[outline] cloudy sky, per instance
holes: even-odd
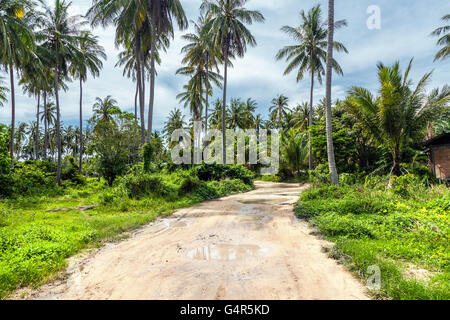
[[[433,63],[433,57],[437,50],[435,38],[430,37],[430,33],[441,24],[440,17],[450,12],[450,2],[439,0],[337,0],[336,5],[336,19],[346,19],[349,26],[336,32],[336,39],[344,43],[349,51],[348,55],[340,54],[336,56],[344,71],[344,77],[335,77],[333,84],[333,98],[343,97],[348,89],[354,85],[366,87],[375,92],[377,88],[376,77],[376,64],[379,60],[389,65],[399,60],[403,69],[412,57],[415,59],[411,76],[416,82],[425,72],[435,69],[430,88],[443,85],[449,82],[450,68],[450,60]],[[292,40],[279,31],[283,25],[295,26],[299,24],[299,11],[307,10],[317,4],[321,4],[325,14],[327,7],[327,1],[291,0],[249,0],[248,8],[260,10],[266,18],[265,24],[256,24],[249,27],[256,38],[258,43],[257,47],[249,49],[245,57],[234,62],[234,67],[229,73],[229,98],[255,99],[258,103],[258,112],[265,116],[270,105],[270,101],[280,93],[289,97],[291,106],[309,99],[309,78],[296,84],[295,73],[288,76],[283,76],[285,61],[275,61],[274,57],[279,49],[286,45],[292,44]],[[104,28],[94,29],[107,53],[108,57],[100,77],[95,79],[89,79],[85,85],[84,94],[86,120],[92,114],[91,107],[96,97],[114,96],[124,110],[133,111],[135,87],[129,79],[122,77],[122,70],[114,67],[117,60],[118,51],[114,46],[114,28]],[[154,127],[160,130],[170,110],[180,106],[176,97],[188,79],[174,74],[181,64],[180,50],[185,43],[181,38],[181,32],[177,32],[169,50],[162,58],[162,63],[159,67],[156,87]],[[65,125],[77,123],[77,119],[79,91],[77,83],[70,83],[68,91],[61,94],[62,119]],[[18,89],[16,121],[30,121],[34,119],[36,103],[33,99],[27,97]],[[368,6],[378,6],[381,11],[381,29],[369,29],[366,23],[370,16],[367,12]],[[189,20],[196,20],[202,0],[181,0]],[[91,4],[91,0],[72,0],[73,4],[72,13],[84,14]],[[10,107],[6,104],[0,111],[0,123],[10,123]],[[324,96],[324,87],[317,85],[315,92],[316,101]],[[222,95],[219,90],[215,90],[214,99]]]

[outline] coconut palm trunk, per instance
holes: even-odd
[[[328,42],[327,46],[326,87],[326,123],[327,145],[328,160],[329,164],[329,169],[331,176],[331,180],[332,184],[337,185],[339,184],[339,179],[335,160],[334,147],[332,135],[333,130],[332,125],[331,103],[332,99],[331,95],[332,75],[333,48],[334,38],[334,0],[328,0]]]
[[[39,156],[39,124],[40,102],[41,93],[39,90],[37,100],[36,124],[35,141],[35,159],[38,160]]]
[[[226,119],[226,105],[227,91],[228,61],[228,45],[226,42],[225,46],[224,59],[225,59],[224,64],[224,82],[223,95],[222,116],[222,144],[223,160],[223,164],[226,165],[226,129],[225,125]],[[228,38],[227,41],[228,43]]]
[[[308,145],[309,151],[309,170],[313,170],[313,165],[312,144],[312,135],[313,115],[313,100],[314,80],[314,69],[312,69],[311,72],[311,83],[310,96],[309,117],[309,126],[308,130],[309,146]]]
[[[80,125],[79,130],[79,172],[82,173],[82,169],[83,151],[83,112],[82,108],[83,104],[83,81],[81,76],[80,78],[80,103],[79,107],[80,111],[79,125]]]
[[[11,122],[11,126],[10,147],[10,155],[12,161],[14,158],[14,143],[15,123],[15,96],[14,75],[14,71],[13,66],[14,65],[10,64],[9,69],[10,76],[11,94]]]
[[[137,77],[139,92],[139,99],[140,113],[141,135],[141,143],[144,144],[145,142],[145,126],[144,105],[145,101],[144,100],[144,92],[143,87],[145,83],[144,81],[143,83],[142,66],[142,62],[141,57],[142,59],[141,50],[141,45],[139,35],[136,36],[137,39],[136,42],[136,51],[137,73]]]
[[[206,56],[206,88],[205,107],[205,138],[206,138],[208,131],[208,118],[209,100],[209,91],[210,91],[208,78],[209,68],[209,52]]]
[[[44,145],[43,156],[44,160],[47,160],[48,141],[48,128],[47,109],[47,91],[44,91],[43,95],[44,111]]]
[[[137,108],[138,100],[139,88],[138,83],[136,80],[136,86],[135,99],[134,110],[135,120],[137,123]]]
[[[59,72],[58,68],[56,68],[55,73],[55,89],[56,111],[57,115],[56,124],[56,128],[57,150],[57,172],[56,181],[60,186],[61,184],[61,175],[62,153],[62,145],[60,127],[60,114],[59,93]]]
[[[147,139],[147,143],[151,142],[152,127],[153,117],[154,102],[155,80],[155,64],[156,42],[156,35],[154,34],[152,35],[151,46],[151,50],[150,83],[149,103],[148,118],[148,124]],[[153,30],[155,30],[155,27],[153,23],[152,26]]]

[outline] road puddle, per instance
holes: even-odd
[[[271,205],[281,205],[285,203],[286,201],[286,199],[280,198],[271,199],[263,198],[256,198],[254,199],[242,200],[238,201],[243,204],[252,204]]]
[[[268,252],[268,248],[262,248],[257,245],[243,245],[221,244],[215,245],[210,245],[198,248],[191,250],[187,253],[187,257],[196,260],[206,260],[204,261],[217,260],[226,261],[241,260],[249,258],[256,257],[263,255]]]
[[[147,233],[156,234],[167,231],[168,230],[172,228],[176,229],[181,228],[187,227],[189,225],[186,221],[170,219],[165,219],[160,221],[160,222],[149,227],[145,230]]]

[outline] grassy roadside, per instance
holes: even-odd
[[[421,300],[426,299],[450,299],[450,254],[449,250],[450,210],[450,190],[444,186],[427,187],[413,176],[406,176],[394,181],[392,189],[386,188],[386,180],[372,181],[368,180],[365,184],[347,185],[338,187],[323,185],[314,187],[302,194],[296,208],[296,212],[299,217],[308,219],[328,239],[336,244],[329,252],[330,256],[340,260],[359,277],[365,281],[370,275],[367,269],[371,266],[379,266],[381,273],[381,289],[373,294],[376,298],[407,299]]]
[[[67,258],[77,253],[84,248],[100,246],[103,242],[116,239],[122,232],[134,229],[150,222],[161,216],[168,215],[177,209],[194,205],[202,201],[251,190],[254,186],[238,179],[232,180],[201,182],[174,174],[170,175],[149,176],[139,181],[126,181],[116,188],[107,187],[104,183],[90,180],[86,186],[66,189],[63,196],[50,197],[46,196],[1,200],[0,205],[0,298],[4,298],[18,287],[25,285],[38,286],[51,275],[65,267]],[[150,192],[140,189],[146,183],[159,192]],[[76,208],[87,205],[97,205],[90,210],[82,211]],[[128,192],[134,193],[141,192],[139,196],[126,196]]]

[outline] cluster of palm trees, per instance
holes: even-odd
[[[48,127],[53,119],[48,118],[49,114],[50,99],[54,99],[56,117],[55,121],[57,158],[58,167],[57,174],[57,182],[60,183],[63,140],[61,132],[61,109],[59,96],[61,90],[67,90],[66,82],[76,79],[80,80],[80,123],[78,134],[80,169],[82,164],[83,153],[82,106],[82,95],[83,83],[87,80],[88,74],[98,76],[102,67],[102,59],[106,58],[104,50],[98,43],[98,39],[83,27],[89,23],[83,17],[69,14],[71,3],[64,0],[55,0],[52,6],[48,6],[45,2],[40,2],[39,7],[35,2],[27,0],[0,0],[0,9],[0,64],[9,72],[10,80],[11,106],[11,127],[10,150],[11,158],[14,159],[15,143],[15,89],[14,82],[15,74],[19,75],[21,84],[24,91],[37,99],[34,146],[34,157],[47,159],[47,152],[49,145],[49,136]],[[41,153],[40,147],[39,126],[42,118],[44,125],[44,146]],[[44,112],[40,112],[41,102],[42,97]]]
[[[10,155],[14,159],[23,140],[16,134],[15,117],[16,75],[24,92],[36,99],[36,121],[29,125],[34,159],[47,159],[49,150],[56,150],[58,168],[57,179],[60,183],[61,161],[68,138],[63,134],[61,115],[60,92],[66,90],[68,81],[79,80],[79,127],[74,131],[77,146],[75,152],[79,158],[81,171],[86,140],[83,124],[83,85],[89,76],[96,77],[100,74],[106,55],[97,38],[87,28],[88,23],[93,27],[115,26],[115,44],[121,51],[116,66],[123,67],[123,74],[136,83],[134,119],[140,123],[141,144],[149,143],[152,137],[155,100],[156,65],[161,63],[161,53],[167,49],[174,37],[175,26],[182,30],[187,28],[188,22],[180,0],[94,0],[85,17],[69,14],[71,3],[66,0],[54,0],[52,7],[40,0],[38,6],[33,0],[0,0],[0,67],[9,74],[9,89],[5,84],[6,79],[0,78],[0,106],[5,104],[9,91],[11,108],[11,124]],[[269,120],[264,121],[260,115],[255,115],[256,105],[254,100],[231,99],[227,104],[228,68],[233,66],[233,59],[245,56],[248,46],[256,46],[256,40],[247,27],[255,22],[264,22],[264,17],[260,12],[246,9],[247,0],[203,0],[198,21],[191,21],[194,30],[182,37],[188,43],[182,48],[183,65],[176,73],[189,79],[177,99],[192,113],[192,121],[202,121],[205,135],[212,126],[223,131],[223,156],[226,160],[225,128],[275,128],[308,130],[308,147],[309,168],[313,169],[313,160],[310,129],[314,121],[314,113],[326,119],[328,154],[328,161],[333,183],[338,183],[332,135],[331,91],[332,71],[343,76],[343,71],[333,56],[333,51],[348,53],[344,45],[334,40],[334,31],[347,25],[346,20],[334,21],[334,0],[328,0],[328,19],[323,19],[321,7],[317,5],[307,12],[301,10],[299,26],[284,26],[281,30],[292,38],[294,43],[281,49],[276,56],[277,60],[285,59],[287,63],[285,74],[296,72],[298,82],[310,76],[310,100],[290,110],[287,97],[280,95],[272,101]],[[432,35],[439,37],[438,44],[441,48],[435,59],[445,59],[450,53],[449,26],[444,26],[435,30]],[[96,116],[106,120],[116,111],[117,103],[109,96],[104,100],[98,100],[94,106]],[[176,109],[171,114],[164,130],[165,135],[187,123],[180,110]],[[317,81],[321,85],[325,76],[326,97],[314,111],[313,93]],[[223,90],[223,98],[214,102],[212,109],[209,102],[214,87]],[[358,97],[358,90],[352,90],[349,96]],[[442,21],[448,21],[450,16],[446,14]],[[41,123],[45,132],[41,136]],[[349,110],[352,104],[348,99]]]

